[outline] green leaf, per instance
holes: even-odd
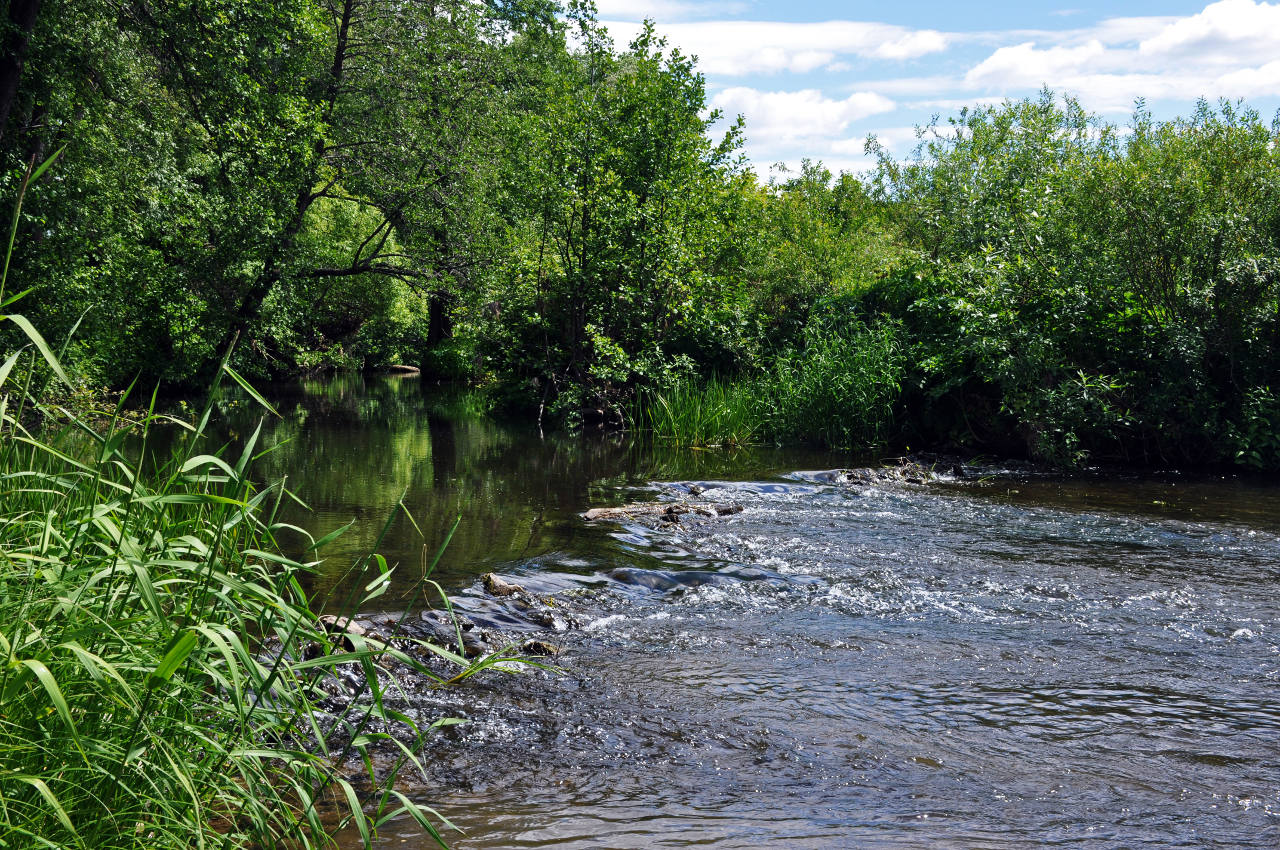
[[[213,455],[205,454],[201,454],[190,458],[183,463],[180,469],[180,473],[186,473],[198,468],[209,466],[214,466],[232,478],[237,477],[233,469],[224,461],[220,458]]]
[[[72,719],[68,704],[55,678],[44,663],[36,659],[26,659],[20,662],[34,673],[53,703],[57,712],[71,731],[74,737],[78,738],[78,732]]]
[[[25,347],[13,353],[0,367],[0,387],[5,383],[12,369]]]
[[[353,519],[345,525],[328,533],[308,547],[306,551],[314,551],[319,549],[336,539],[355,524],[355,520]]]
[[[372,847],[372,836],[368,820],[364,813],[357,794],[353,786],[347,781],[339,778],[337,781],[345,796],[354,822],[359,833],[364,847]]]
[[[61,825],[79,840],[81,839],[65,809],[45,782],[39,777],[23,774],[12,774],[9,778],[26,784],[34,788],[51,808]]]
[[[0,316],[0,319],[9,319],[19,326],[40,352],[50,367],[63,383],[69,386],[72,384],[43,338],[31,323],[24,316],[17,314],[10,314],[5,316]]]
[[[41,164],[34,171],[28,181],[28,183],[32,183],[39,179],[48,168],[52,166],[65,150],[68,145],[64,144]]]
[[[30,287],[5,299],[0,305],[0,309],[5,308],[18,301],[34,290],[34,287]]]
[[[282,418],[276,409],[244,378],[233,369],[228,364],[224,363],[222,367],[225,372],[231,377],[256,401],[265,409],[277,417]]]
[[[190,654],[197,644],[198,634],[195,629],[187,629],[177,635],[172,639],[165,655],[157,667],[152,671],[147,680],[147,688],[153,688],[169,680]]]

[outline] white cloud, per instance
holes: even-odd
[[[1001,47],[966,73],[963,81],[969,88],[1018,94],[1046,85],[1055,90],[1079,96],[1090,109],[1106,112],[1126,112],[1137,97],[1189,100],[1199,97],[1254,97],[1280,94],[1280,81],[1277,77],[1277,36],[1280,32],[1280,4],[1259,3],[1252,0],[1224,0],[1208,5],[1201,13],[1181,18],[1120,18],[1105,20],[1091,30],[1060,34],[1054,46],[1042,46],[1040,39]],[[1071,43],[1083,33],[1093,35],[1087,41]]]
[[[1115,46],[1138,43],[1159,33],[1180,19],[1173,16],[1143,16],[1141,17],[1118,17],[1105,19],[1097,24],[1086,29],[1067,32],[1062,34],[1076,43],[1095,39],[1109,46]]]
[[[896,107],[892,100],[874,92],[856,92],[841,100],[834,100],[813,89],[790,92],[767,92],[745,87],[733,87],[717,93],[712,99],[711,106],[721,110],[728,116],[743,114],[747,120],[747,136],[752,143],[783,144],[826,139],[844,134],[852,122],[873,115],[891,111]]]
[[[1141,56],[1152,59],[1189,61],[1198,65],[1219,65],[1230,66],[1267,60],[1276,57],[1280,35],[1280,6],[1248,0],[1222,0],[1207,6],[1198,14],[1177,20],[1140,44],[1138,51]]]
[[[972,85],[1003,89],[1034,87],[1061,79],[1064,75],[1077,73],[1080,68],[1098,65],[1105,57],[1106,49],[1100,41],[1094,40],[1078,47],[1055,47],[1041,49],[1031,42],[1000,48],[965,75],[965,82]]]
[[[945,115],[951,115],[966,107],[977,108],[1000,105],[1010,98],[1002,96],[990,96],[976,97],[962,98],[938,98],[910,101],[903,103],[905,107],[912,109],[930,110]]]
[[[1280,95],[1280,59],[1256,68],[1243,69],[1225,74],[1217,80],[1217,88],[1227,97],[1252,97]]]
[[[655,17],[658,31],[685,54],[699,56],[698,69],[707,75],[712,107],[747,117],[746,152],[758,165],[810,156],[836,168],[869,163],[861,151],[872,115],[892,126],[877,133],[893,156],[903,156],[914,144],[914,130],[902,126],[938,112],[945,118],[965,106],[980,106],[1031,95],[1042,86],[1078,97],[1086,110],[1116,117],[1129,114],[1137,97],[1167,106],[1201,97],[1248,97],[1266,112],[1280,95],[1280,0],[1206,0],[1198,14],[1114,17],[1090,22],[1087,12],[1059,8],[1062,29],[947,32],[865,21],[789,22],[750,20],[708,20],[713,15],[736,17],[754,5],[748,0],[600,0],[602,15],[619,45],[625,45],[639,29],[641,16]],[[768,84],[748,75],[777,75]],[[788,81],[788,74],[805,74],[802,80]]]
[[[932,30],[914,30],[894,25],[849,21],[832,21],[820,23],[797,23],[762,21],[718,21],[657,25],[658,33],[667,36],[672,45],[699,58],[699,69],[710,75],[738,76],[747,74],[788,72],[805,73],[835,65],[840,57],[856,57],[872,60],[902,61],[944,51],[950,42],[947,34]],[[611,21],[606,24],[619,43],[628,43],[640,27],[633,22]]]
[[[879,92],[888,96],[934,97],[942,93],[966,88],[962,79],[953,76],[937,75],[926,76],[906,77],[870,81],[866,80],[854,82],[846,89],[865,89],[873,87]]]

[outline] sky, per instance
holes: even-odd
[[[777,162],[796,170],[802,157],[821,161],[833,171],[862,171],[873,163],[864,153],[865,138],[872,133],[896,156],[906,156],[915,144],[915,126],[954,115],[962,108],[1033,96],[1043,87],[1078,97],[1086,109],[1121,127],[1129,122],[1137,98],[1143,98],[1158,121],[1191,114],[1198,98],[1243,100],[1270,122],[1280,105],[1280,1],[1222,0],[1213,3],[1142,0],[1026,2],[808,2],[804,0],[596,0],[600,16],[620,48],[629,42],[645,18],[652,18],[671,45],[695,56],[706,79],[709,104],[731,117],[746,116],[746,153],[762,176]]]

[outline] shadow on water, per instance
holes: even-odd
[[[425,754],[430,775],[408,792],[429,800],[467,832],[450,840],[454,848],[1030,847],[1034,846],[1274,848],[1280,840],[1280,488],[1268,482],[1169,475],[1061,477],[1026,469],[971,465],[920,481],[853,480],[812,472],[854,465],[846,456],[763,449],[726,453],[661,450],[616,438],[554,437],[465,415],[465,404],[411,378],[346,376],[268,388],[284,418],[266,423],[264,473],[287,479],[313,510],[290,518],[320,533],[357,521],[326,553],[317,591],[334,593],[348,564],[371,548],[391,517],[380,551],[399,566],[402,596],[459,515],[463,519],[437,573],[464,612],[514,629],[521,621],[481,588],[476,577],[491,569],[555,604],[576,626],[546,637],[562,646],[557,667],[512,679],[482,676],[455,690],[420,696],[427,707],[468,721],[441,733]],[[588,523],[579,515],[587,508],[688,497],[694,483],[706,499],[743,506],[737,515],[658,527],[639,521]],[[411,823],[385,829],[379,847],[429,846]],[[247,434],[258,418],[247,410],[228,411],[233,432]],[[396,508],[400,498],[426,538]]]

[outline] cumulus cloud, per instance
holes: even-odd
[[[1056,45],[1051,37],[1000,47],[966,73],[963,80],[968,87],[1015,94],[1044,85],[1080,96],[1088,108],[1103,111],[1127,111],[1135,98],[1255,97],[1280,95],[1280,83],[1276,71],[1276,34],[1280,32],[1280,5],[1250,0],[1225,0],[1207,5],[1201,13],[1181,18],[1120,18],[1106,20],[1089,30],[1059,34]],[[1088,40],[1075,41],[1087,33]]]
[[[717,14],[732,18],[752,7],[748,0],[600,0],[602,15],[619,45],[636,35],[641,17],[653,17],[671,45],[699,58],[698,67],[707,77],[713,107],[747,118],[747,152],[756,163],[797,162],[805,155],[840,167],[860,162],[869,119],[887,122],[880,139],[898,156],[915,141],[906,123],[928,120],[930,112],[953,114],[966,105],[976,106],[1032,95],[1042,86],[1078,97],[1087,110],[1118,116],[1129,114],[1137,97],[1168,105],[1203,97],[1248,98],[1266,112],[1280,95],[1280,0],[1213,0],[1195,14],[1112,17],[1090,22],[1077,9],[1058,9],[1065,26],[1059,29],[948,32],[866,21],[793,22],[707,19]]]
[[[730,116],[741,114],[746,116],[748,137],[755,143],[788,144],[809,140],[824,139],[844,134],[852,122],[874,115],[892,111],[896,107],[892,100],[873,92],[856,92],[841,100],[832,99],[813,89],[789,92],[783,91],[767,92],[745,87],[733,87],[721,91],[712,98],[711,105]]]
[[[1069,31],[1062,35],[1068,40],[1077,43],[1095,39],[1109,46],[1131,45],[1156,35],[1181,19],[1175,16],[1143,16],[1141,17],[1117,17],[1105,19],[1092,26],[1085,29]]]
[[[1078,47],[1051,47],[1043,50],[1031,42],[1000,48],[965,75],[965,82],[972,85],[1017,88],[1034,87],[1067,74],[1078,73],[1079,69],[1097,65],[1105,59],[1107,51],[1103,44],[1096,39]]]
[[[1222,0],[1207,6],[1200,13],[1175,21],[1139,45],[1138,53],[1147,59],[1189,60],[1197,64],[1238,65],[1244,62],[1265,61],[1277,55],[1277,39],[1280,35],[1280,6],[1248,0]]]
[[[710,75],[733,76],[787,72],[806,73],[836,64],[841,57],[894,61],[912,59],[945,50],[949,42],[947,34],[933,30],[917,30],[886,24],[850,21],[831,21],[820,23],[797,23],[762,21],[718,21],[668,24],[659,23],[657,29],[684,52],[698,56],[700,70]],[[611,21],[606,25],[620,44],[629,41],[640,27],[632,22]]]
[[[1280,92],[1280,60],[1275,60],[1257,68],[1242,69],[1222,75],[1217,81],[1217,86],[1225,96],[1242,98],[1275,95]]]

